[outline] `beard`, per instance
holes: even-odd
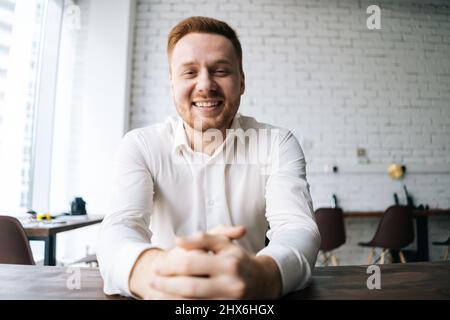
[[[176,108],[179,115],[188,126],[197,131],[205,132],[206,131],[212,129],[224,130],[229,128],[238,110],[239,106],[239,100],[234,107],[230,107],[225,105],[221,107],[221,110],[218,110],[217,113],[210,116],[202,116],[196,109],[192,104],[188,108],[176,106]]]

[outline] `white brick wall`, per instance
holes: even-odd
[[[137,7],[131,106],[131,128],[138,127],[161,121],[175,112],[170,96],[165,48],[168,31],[180,20],[191,15],[205,15],[225,20],[237,30],[243,46],[243,62],[246,75],[246,92],[242,100],[240,111],[257,119],[291,129],[302,143],[309,165],[319,167],[323,164],[347,165],[355,163],[356,147],[364,147],[373,165],[386,165],[395,162],[419,166],[440,166],[444,172],[423,174],[409,171],[404,181],[417,202],[436,207],[450,208],[450,4],[445,0],[422,1],[394,1],[260,0],[229,0],[220,2],[185,0],[139,0]],[[312,170],[308,177],[315,206],[329,206],[332,193],[336,194],[343,208],[357,210],[382,210],[393,203],[392,193],[397,192],[402,200],[403,193],[399,182],[390,180],[383,171],[352,174],[342,172],[336,175],[326,174]],[[381,7],[381,30],[370,31],[366,27],[366,7],[374,3]],[[365,225],[363,231],[366,239],[372,231],[372,224],[348,223],[350,237],[359,238],[355,232]],[[446,229],[442,229],[439,238],[445,238],[450,227],[447,221]],[[347,251],[356,250],[356,239]]]

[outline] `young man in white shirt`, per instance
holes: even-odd
[[[245,86],[241,46],[234,30],[222,21],[204,17],[191,17],[180,22],[169,34],[167,50],[169,62],[171,90],[178,116],[169,118],[166,122],[134,130],[126,134],[120,145],[115,164],[115,189],[112,212],[105,217],[101,227],[98,257],[105,293],[126,295],[146,299],[205,299],[276,298],[306,286],[310,280],[320,243],[320,236],[314,219],[312,204],[306,179],[304,155],[295,137],[287,130],[261,123],[237,113]],[[265,233],[271,242],[265,247]]]

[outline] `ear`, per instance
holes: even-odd
[[[240,90],[240,94],[243,95],[245,91],[245,76],[243,72],[241,72],[241,77]]]

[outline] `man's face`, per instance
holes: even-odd
[[[239,107],[241,96],[245,90],[244,76],[240,71],[238,57],[230,40],[223,36],[215,34],[197,33],[190,33],[179,40],[173,49],[170,63],[171,67],[170,75],[172,96],[178,113],[191,128],[197,129],[201,123],[201,131],[213,128],[224,130],[229,127]]]

